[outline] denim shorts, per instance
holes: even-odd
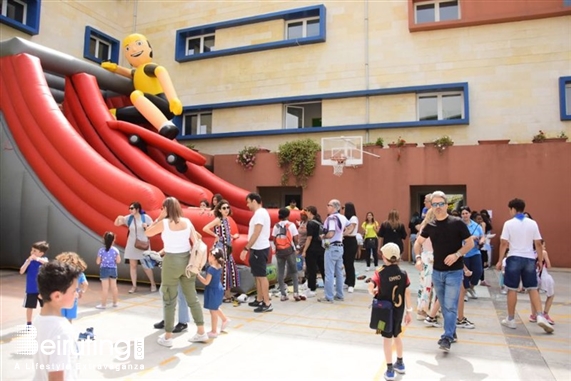
[[[526,258],[517,256],[508,256],[506,260],[506,264],[504,278],[504,284],[508,289],[515,290],[519,288],[520,280],[522,283],[524,289],[538,289],[538,279],[536,269],[536,263],[535,259]]]
[[[106,279],[110,278],[113,279],[117,279],[117,268],[100,267],[100,279]]]

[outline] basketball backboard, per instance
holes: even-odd
[[[340,161],[344,160],[344,166],[357,166],[363,164],[363,145],[361,136],[338,136],[340,137],[322,138],[321,143],[321,165],[328,166],[332,166],[337,165]]]

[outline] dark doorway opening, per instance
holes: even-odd
[[[259,193],[262,198],[263,203],[264,207],[273,208],[280,208],[285,207],[289,205],[291,200],[296,200],[296,205],[300,210],[303,207],[302,188],[298,187],[259,187]]]

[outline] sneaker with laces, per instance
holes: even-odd
[[[465,317],[462,319],[457,319],[456,326],[457,328],[470,329],[474,329],[475,327],[476,326]]]
[[[517,325],[516,324],[515,319],[509,320],[507,317],[501,321],[501,324],[507,327],[512,329],[516,329]]]
[[[445,337],[445,338],[440,339],[438,343],[439,347],[439,349],[443,350],[445,352],[449,352],[450,350],[450,343],[449,339]]]
[[[554,330],[545,317],[541,315],[537,315],[537,324],[547,333],[552,333]]]
[[[550,323],[548,324],[555,325],[555,323],[546,312],[545,314],[544,312],[543,317]]]
[[[506,295],[507,294],[507,290],[505,287],[501,289],[500,292],[502,295]]]
[[[478,296],[476,290],[474,288],[470,288],[468,289],[467,290],[468,294],[470,298],[474,299],[478,299]]]
[[[424,320],[424,324],[425,324],[429,326],[438,328],[442,326],[440,323],[439,324],[436,317],[432,318],[434,317],[427,316]]]
[[[273,311],[273,307],[271,304],[267,305],[264,303],[262,303],[259,307],[255,308],[254,311],[256,313],[260,313],[269,312]]]
[[[317,301],[319,302],[332,304],[334,303],[333,300],[328,299],[325,297],[321,297],[323,298],[318,298]]]
[[[188,328],[188,324],[178,322],[180,323],[177,323],[172,332],[175,333],[179,333]]]
[[[529,322],[535,323],[537,322],[537,318],[535,314],[530,314],[529,318]]]
[[[316,295],[315,291],[307,291],[306,293],[306,297],[308,298],[312,298],[316,296]]]
[[[454,332],[452,340],[450,342],[452,343],[450,344],[455,343],[456,343],[458,339],[457,336],[456,332],[455,334]]]
[[[100,304],[99,304],[94,307],[97,309],[106,309],[106,305]]]
[[[397,361],[394,365],[393,367],[396,372],[400,374],[405,374],[405,367],[404,362],[400,361]]]
[[[173,345],[173,340],[171,337],[170,339],[166,339],[164,334],[158,337],[157,342],[160,345],[166,347],[172,347]]]
[[[289,299],[290,298],[286,295],[281,295],[280,297],[280,301],[288,301]]]
[[[248,306],[253,307],[259,307],[262,303],[263,305],[263,302],[256,299],[257,300],[251,301],[253,302],[248,303]]]
[[[209,337],[207,333],[203,333],[203,334],[196,333],[196,334],[187,340],[190,342],[203,342],[203,343],[208,341]]]
[[[348,287],[348,293],[353,293],[354,291],[354,287]]]
[[[334,300],[340,301],[344,301],[344,298],[343,297],[335,296],[334,295]]]
[[[389,368],[384,374],[384,378],[389,381],[391,380],[395,380],[395,372],[394,368]]]

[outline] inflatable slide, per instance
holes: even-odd
[[[95,258],[103,233],[109,230],[117,234],[117,246],[125,246],[127,231],[125,227],[115,227],[113,223],[117,215],[128,215],[127,206],[134,201],[139,201],[150,216],[156,219],[165,196],[174,196],[185,205],[184,212],[199,231],[214,217],[196,208],[202,199],[211,200],[213,193],[221,193],[233,206],[232,228],[245,233],[251,214],[244,204],[248,192],[221,179],[204,167],[205,160],[200,154],[145,127],[115,120],[108,111],[110,105],[125,97],[132,89],[128,80],[120,78],[96,66],[61,53],[18,38],[0,42],[0,110],[2,159],[0,212],[2,216],[0,251],[0,265],[4,267],[19,267],[28,255],[31,243],[41,240],[50,242],[49,258],[62,251],[77,251],[88,263],[88,275],[98,275]],[[254,286],[247,265],[235,254],[236,262],[241,265],[242,292],[250,291]],[[248,238],[243,234],[233,244],[233,253],[240,253]],[[129,142],[133,134],[145,142],[145,149],[138,148]],[[154,237],[150,243],[155,250],[163,247],[159,237]],[[128,266],[121,266],[119,277],[128,278]],[[277,210],[270,210],[273,224],[277,221]],[[173,157],[179,161],[177,167],[171,164]],[[204,237],[207,244],[212,243],[209,237]]]

